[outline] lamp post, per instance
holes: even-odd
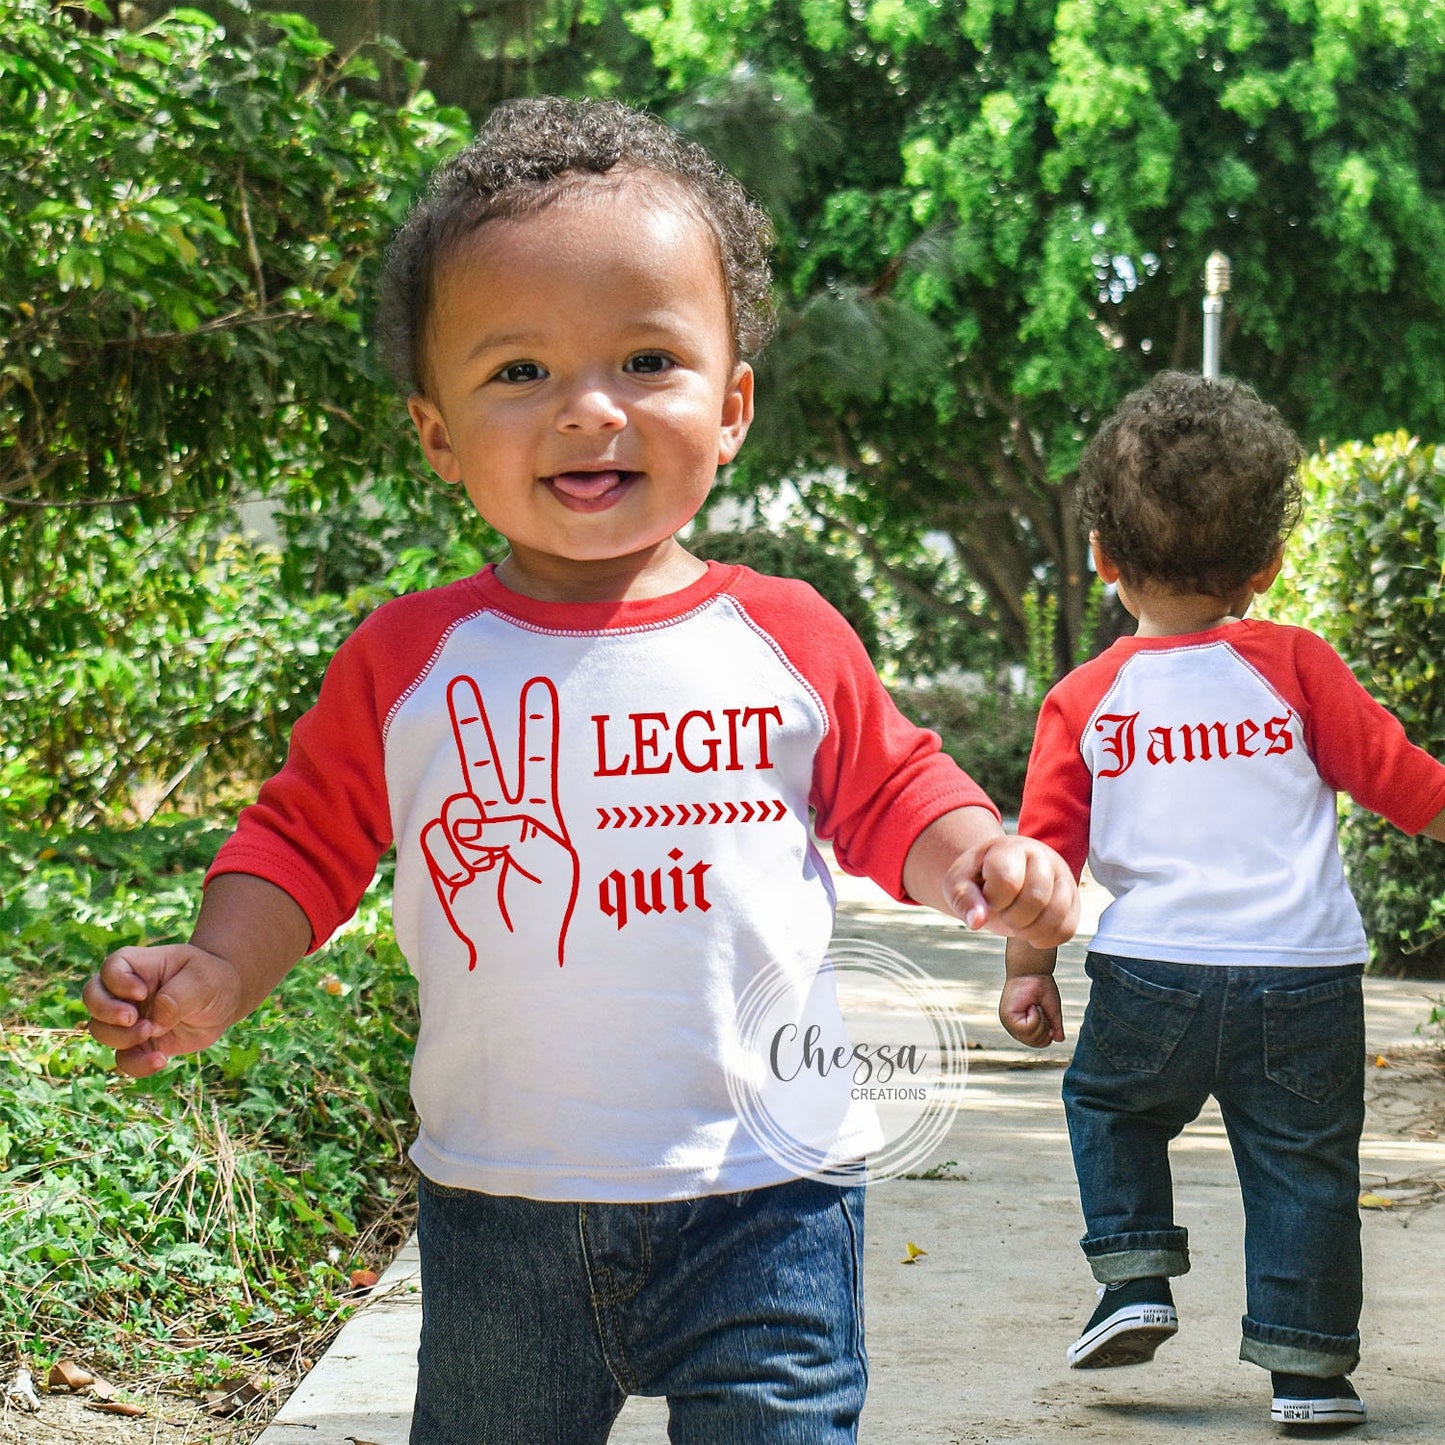
[[[1229,291],[1231,278],[1229,258],[1217,249],[1207,259],[1205,269],[1206,294],[1203,303],[1203,355],[1202,372],[1205,378],[1217,379],[1220,373],[1220,336],[1221,320],[1224,308],[1224,295]]]

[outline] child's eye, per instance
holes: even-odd
[[[660,353],[639,353],[628,360],[624,369],[630,372],[647,375],[655,375],[663,373],[672,368],[676,363],[667,355]]]
[[[530,382],[540,379],[546,375],[545,369],[539,363],[527,362],[515,362],[500,368],[496,375],[496,379],[508,383],[516,384]]]

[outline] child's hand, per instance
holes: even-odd
[[[1003,987],[998,1010],[1000,1019],[1009,1034],[1018,1041],[1031,1047],[1042,1048],[1064,1039],[1061,998],[1053,976],[1046,974],[1030,974],[1007,978]]]
[[[207,1048],[242,1012],[240,978],[231,963],[188,943],[165,946],[123,948],[105,959],[99,971],[85,985],[81,996],[91,1016],[89,1030],[99,1043],[115,1050],[117,1071],[135,1077],[145,1077],[162,1069],[170,1057]]]
[[[974,930],[984,928],[1006,937],[1021,937],[1037,948],[1054,948],[1072,938],[1080,916],[1077,886],[1069,867],[1053,849],[1034,839],[1000,834],[970,847],[956,858],[943,879],[943,893],[951,911]]]

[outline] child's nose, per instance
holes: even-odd
[[[568,389],[563,396],[557,419],[558,429],[565,430],[618,429],[626,425],[626,413],[619,400],[608,387],[596,380],[579,380],[578,384]]]

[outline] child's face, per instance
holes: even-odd
[[[479,513],[511,543],[503,575],[513,589],[555,601],[610,596],[619,583],[628,596],[668,591],[683,582],[678,559],[689,560],[673,536],[705,503],[718,466],[734,458],[752,418],[752,369],[733,360],[727,307],[715,241],[703,222],[672,201],[665,188],[628,179],[586,186],[529,217],[489,222],[442,268],[424,344],[432,386],[409,406],[427,459],[442,479],[462,484]]]

